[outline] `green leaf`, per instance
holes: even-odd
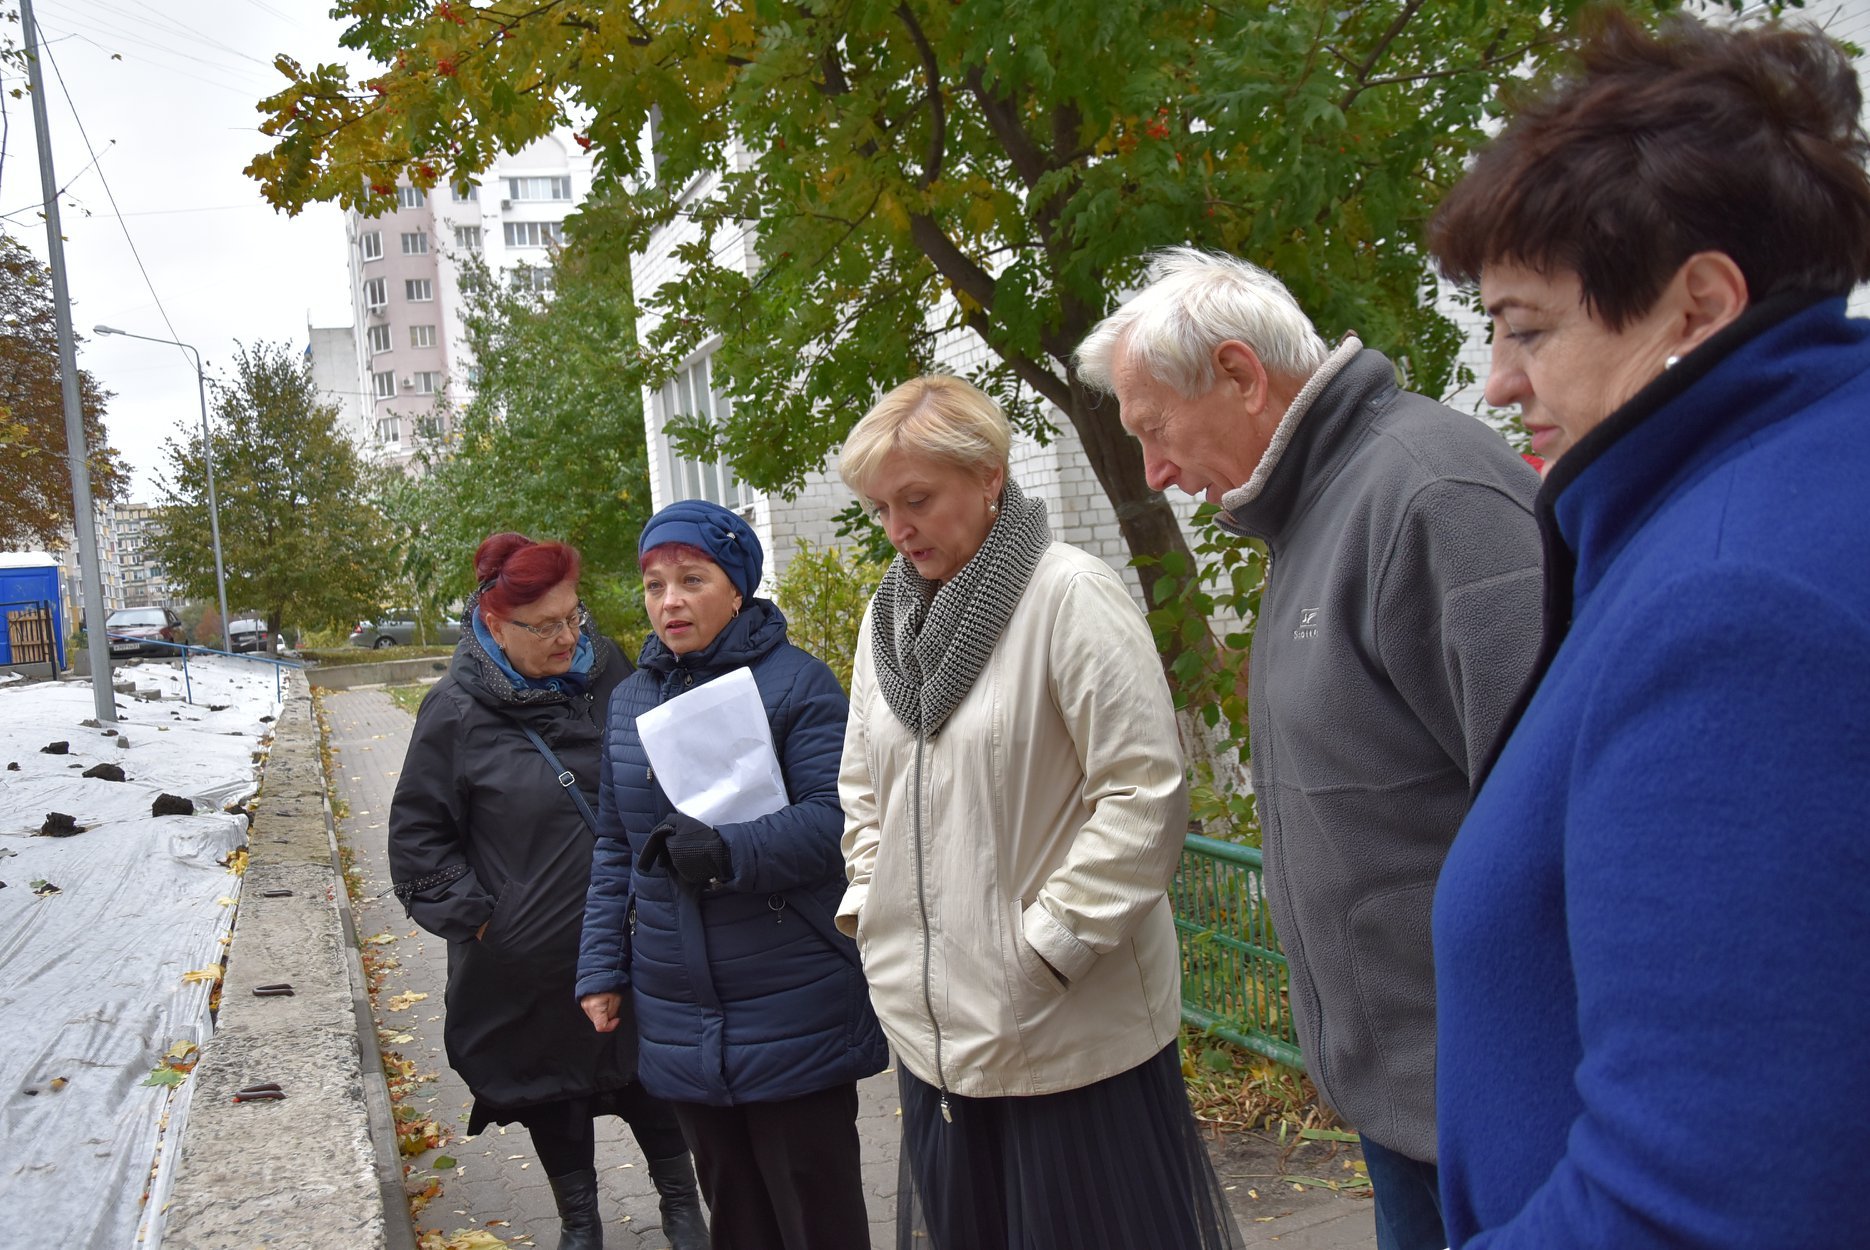
[[[153,1070],[140,1084],[144,1086],[161,1087],[175,1087],[183,1083],[187,1078],[187,1073],[166,1065],[162,1065]]]
[[[457,1159],[444,1154],[437,1156],[431,1160],[429,1166],[436,1170],[446,1170],[455,1168],[458,1164]]]
[[[1359,1133],[1350,1131],[1316,1128],[1302,1128],[1298,1134],[1302,1139],[1354,1143],[1361,1141]]]

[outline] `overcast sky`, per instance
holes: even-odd
[[[83,337],[78,362],[114,394],[106,411],[108,437],[134,471],[133,500],[152,501],[163,439],[200,424],[193,364],[176,348],[90,332],[99,323],[154,337],[179,339],[199,348],[211,378],[227,367],[236,341],[283,340],[303,350],[307,325],[349,325],[351,319],[342,214],[334,206],[311,206],[294,219],[275,212],[241,170],[267,143],[254,105],[285,81],[271,65],[281,51],[305,64],[362,61],[337,46],[340,29],[319,0],[36,0],[33,7],[51,55],[46,73],[51,133],[76,326]],[[47,257],[30,101],[7,96],[0,183],[0,229]],[[125,236],[125,226],[149,276],[146,283]],[[79,121],[99,159],[91,169]],[[0,0],[0,13],[17,8],[13,0]],[[104,180],[123,215],[120,225]]]

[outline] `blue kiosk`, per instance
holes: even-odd
[[[0,666],[15,667],[55,663],[58,672],[65,668],[64,642],[66,630],[60,586],[61,569],[57,558],[46,552],[0,552],[0,642]]]

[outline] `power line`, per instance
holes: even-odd
[[[180,336],[173,325],[148,273],[115,199],[107,177],[99,164],[97,172],[136,264],[173,340],[179,340]],[[54,57],[44,44],[47,60],[66,100],[87,150],[91,154],[93,165],[97,165],[98,159]],[[184,360],[189,359],[184,351]]]
[[[243,88],[200,76],[144,56],[119,52],[82,33],[68,31],[61,36],[59,41],[74,40],[88,44],[111,57],[130,60],[149,65],[173,76],[184,78],[237,95],[250,102],[259,88]],[[41,20],[38,24],[42,30],[47,28]]]
[[[53,27],[40,23],[45,29],[62,29],[65,36],[91,45],[114,60],[137,62],[151,66],[170,76],[187,78],[250,98],[258,93],[270,91],[270,81],[263,82],[257,71],[207,58],[199,53],[171,47],[142,35],[132,44],[121,44],[121,31],[108,29],[86,21],[68,12],[61,12],[52,17]],[[207,69],[225,76],[247,75],[249,80],[244,84],[208,78],[189,72],[189,68]]]
[[[153,49],[218,71],[261,78],[270,78],[244,66],[205,56],[199,48],[177,47],[158,41],[147,34],[137,36],[133,47],[144,53]],[[62,25],[94,34],[107,39],[121,40],[125,33],[121,24],[89,14],[82,14],[61,6],[62,11],[55,15],[55,19]],[[113,55],[123,55],[113,49]]]
[[[271,61],[254,55],[218,39],[173,17],[161,13],[150,6],[146,0],[133,0],[147,17],[131,10],[121,8],[107,0],[88,0],[92,4],[104,11],[133,21],[148,22],[167,33],[177,34],[185,38],[193,39],[270,70],[272,66]]]

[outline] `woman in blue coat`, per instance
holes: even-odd
[[[1495,326],[1488,402],[1518,407],[1547,473],[1535,505],[1546,553],[1544,638],[1529,685],[1441,872],[1434,907],[1439,1157],[1445,1224],[1455,1250],[1816,1250],[1867,1244],[1859,1168],[1848,1151],[1819,1151],[1791,1170],[1759,1167],[1761,1136],[1802,1141],[1857,1122],[1870,1107],[1870,855],[1863,801],[1870,782],[1870,441],[1870,323],[1847,315],[1847,296],[1870,277],[1870,150],[1857,75],[1845,50],[1810,28],[1672,20],[1653,34],[1607,9],[1569,77],[1528,100],[1439,209],[1429,240],[1447,275],[1477,283]]]
[[[870,1240],[860,1172],[856,1080],[883,1070],[887,1056],[855,948],[832,921],[844,886],[837,777],[849,704],[829,667],[787,641],[784,617],[771,601],[754,597],[764,562],[757,536],[738,515],[706,501],[681,501],[652,516],[638,543],[646,607],[656,633],[612,698],[602,757],[598,830],[575,989],[599,1032],[617,1028],[629,993],[639,1030],[638,1077],[646,1090],[673,1103],[710,1208],[714,1250],[867,1250]],[[764,817],[712,827],[674,809],[653,774],[636,726],[638,716],[700,684],[741,668],[750,669],[763,701],[790,804]]]

